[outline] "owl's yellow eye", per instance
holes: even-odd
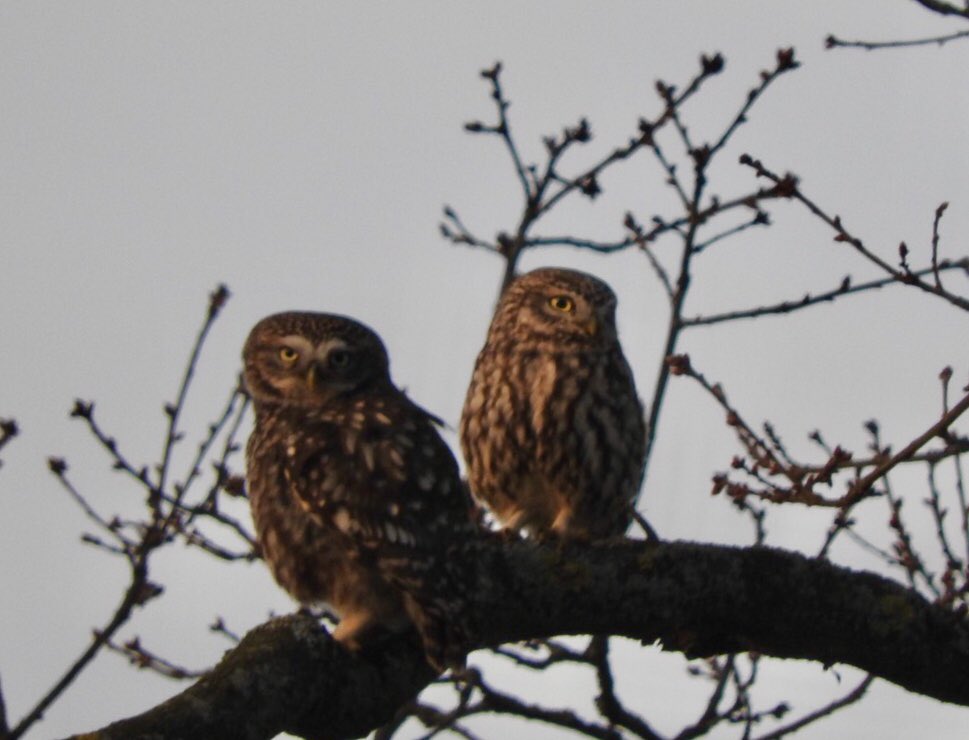
[[[285,365],[292,365],[299,359],[299,353],[290,347],[284,347],[279,348],[279,356]]]
[[[558,295],[549,298],[548,305],[555,310],[567,313],[571,313],[575,307],[574,301],[570,297],[563,295]]]

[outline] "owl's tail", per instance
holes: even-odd
[[[467,654],[472,646],[470,609],[466,591],[468,579],[461,569],[459,560],[442,552],[430,557],[417,559],[412,556],[406,559],[389,558],[381,560],[381,568],[392,583],[401,590],[406,611],[421,637],[427,661],[437,672],[442,673],[448,669],[461,670],[465,667]]]

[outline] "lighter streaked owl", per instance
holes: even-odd
[[[472,494],[487,506],[504,528],[525,531],[538,538],[597,539],[624,534],[632,518],[632,503],[642,482],[645,448],[643,409],[635,388],[633,376],[619,344],[615,322],[616,296],[607,284],[590,275],[572,270],[544,268],[517,277],[501,296],[483,348],[479,354],[463,410],[460,433]]]

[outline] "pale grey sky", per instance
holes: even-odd
[[[126,576],[119,564],[79,543],[85,519],[44,469],[47,454],[66,455],[83,490],[106,512],[141,505],[68,412],[75,397],[95,400],[101,420],[135,460],[151,460],[162,443],[162,403],[171,399],[209,291],[222,280],[234,291],[203,358],[190,418],[202,424],[218,411],[236,371],[242,339],[258,317],[287,308],[338,311],[366,320],[386,338],[396,379],[417,399],[455,425],[502,269],[494,255],[449,245],[437,233],[441,205],[449,203],[484,237],[513,226],[520,191],[497,140],[465,134],[462,123],[494,116],[480,69],[502,59],[513,124],[528,158],[542,157],[541,137],[587,115],[596,138],[575,160],[591,161],[629,137],[640,115],[656,115],[655,78],[682,85],[694,74],[700,53],[723,52],[728,66],[684,112],[697,141],[717,134],[782,46],[795,46],[803,67],[773,86],[720,162],[715,190],[727,194],[751,189],[751,171],[734,164],[743,151],[802,176],[804,187],[891,262],[902,239],[921,257],[927,253],[934,209],[945,199],[952,204],[942,224],[944,254],[964,256],[969,222],[969,149],[966,145],[968,45],[873,53],[823,50],[823,37],[882,38],[931,34],[954,29],[906,0],[745,0],[741,2],[560,2],[263,3],[5,3],[0,6],[0,293],[0,417],[16,417],[24,432],[2,454],[0,508],[0,676],[10,718],[15,721],[84,646],[91,628],[103,622]],[[807,433],[820,426],[829,440],[863,448],[862,422],[877,414],[886,439],[901,444],[930,425],[940,405],[936,375],[948,363],[966,381],[965,317],[928,298],[894,289],[793,316],[687,333],[682,347],[755,423],[768,416],[798,453],[808,454]],[[698,262],[689,314],[737,308],[832,288],[849,272],[861,279],[874,273],[796,205],[771,204],[774,227],[729,241]],[[709,492],[710,475],[728,465],[735,446],[719,412],[690,382],[673,382],[642,507],[667,537],[729,543],[748,543],[750,525]],[[197,667],[213,662],[225,646],[204,629],[217,613],[240,632],[292,606],[260,565],[228,567],[180,550],[160,559],[155,576],[170,592],[139,615],[127,631],[165,655]],[[642,255],[598,256],[560,249],[529,254],[523,265],[562,264],[586,269],[611,282],[619,294],[622,336],[644,397],[651,392],[666,321],[664,301]],[[82,731],[146,708],[180,688],[106,654],[53,709],[35,737]],[[800,737],[961,737],[969,714],[878,681],[868,700],[803,733]],[[603,179],[604,199],[569,203],[545,225],[547,232],[617,238],[626,209],[646,218],[671,202],[653,161],[623,164]],[[622,657],[625,695],[663,732],[698,714],[698,686],[687,678],[682,658],[655,650],[632,650]],[[788,698],[801,713],[856,680],[850,668],[843,683],[814,666],[787,662],[766,667],[761,701]],[[813,546],[828,520],[796,509],[776,513],[769,542],[786,547]],[[537,698],[590,697],[583,679],[566,674],[535,681]],[[840,562],[872,568],[878,565],[845,547]],[[917,512],[922,472],[898,479],[911,484]],[[503,730],[509,738],[527,732],[519,723]]]

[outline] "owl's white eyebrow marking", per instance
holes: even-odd
[[[345,349],[349,346],[346,341],[338,338],[332,338],[321,342],[315,347],[314,356],[319,360],[324,360],[331,351],[335,349]]]
[[[313,345],[304,337],[300,335],[292,334],[282,337],[280,343],[298,350],[301,355],[307,355],[312,351]]]

